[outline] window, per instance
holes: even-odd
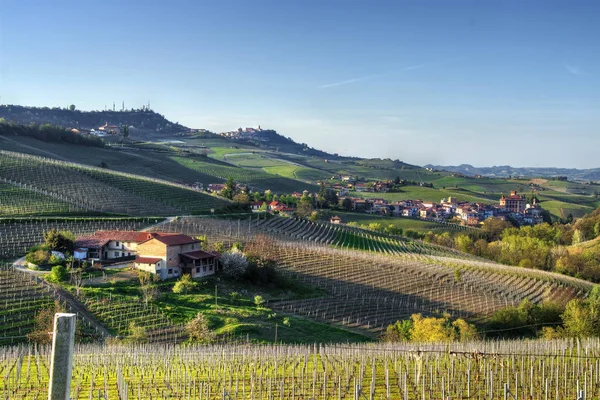
[[[196,273],[200,273],[200,267],[196,267]]]
[[[210,271],[213,271],[213,265],[210,265],[209,268]]]
[[[206,272],[207,271],[207,267],[206,264],[203,268],[203,271]]]
[[[119,257],[119,252],[117,251],[114,252],[114,257]]]
[[[168,274],[172,274],[173,273],[173,269],[168,269]]]
[[[120,242],[116,241],[116,247],[119,247],[119,243]]]

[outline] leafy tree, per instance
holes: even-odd
[[[229,177],[225,183],[225,187],[221,190],[220,195],[226,198],[231,199],[233,198],[236,193],[237,189],[237,186],[232,177]]]
[[[69,110],[73,112],[74,111],[76,110],[76,106],[73,104],[72,103],[69,107]]]
[[[68,280],[69,276],[67,269],[63,266],[62,265],[58,265],[58,266],[53,267],[50,273],[46,278],[49,282],[56,283],[64,282]]]
[[[129,136],[129,126],[126,124],[123,128],[123,137],[126,138]]]
[[[261,307],[265,304],[265,300],[262,296],[258,295],[257,294],[254,298],[254,303],[257,307]]]
[[[341,205],[343,209],[347,211],[351,211],[352,209],[352,202],[350,198],[344,198]]]
[[[412,320],[402,320],[388,326],[383,336],[383,340],[389,342],[403,342],[411,340],[411,330],[413,326]]]
[[[62,252],[68,252],[72,253],[74,249],[74,245],[75,237],[72,232],[64,231],[60,231],[53,229],[44,233],[44,238],[46,246],[51,250],[54,250]]]
[[[30,252],[26,255],[26,261],[32,264],[39,265],[44,265],[48,263],[51,256],[51,253],[48,251],[43,249],[40,249]]]
[[[197,288],[198,283],[193,281],[190,274],[184,274],[176,283],[172,289],[173,293],[180,294],[185,294]]]
[[[296,209],[296,215],[301,218],[305,218],[311,215],[314,210],[313,203],[312,205],[312,200],[309,196],[305,195],[303,195]]]
[[[235,194],[232,198],[233,201],[239,204],[247,204],[251,201],[250,200],[249,196],[245,193],[237,193],[239,194]]]
[[[457,337],[456,333],[452,326],[448,324],[448,318],[424,317],[420,314],[413,314],[411,317],[412,321],[412,325],[410,332],[411,340],[415,342],[441,342],[454,341]]]
[[[66,311],[57,300],[52,306],[40,310],[35,314],[34,321],[34,328],[27,336],[29,341],[40,344],[48,344],[52,343],[52,337],[51,332],[53,332],[54,322],[54,314]]]
[[[238,279],[245,275],[248,267],[248,261],[242,252],[236,249],[233,249],[229,252],[223,253],[220,260],[222,266],[222,270],[224,274],[234,279]]]
[[[319,220],[320,216],[320,213],[318,211],[314,210],[314,212],[313,210],[308,218],[311,222],[315,222]]]
[[[573,233],[572,240],[572,244],[578,244],[586,240],[583,234],[580,229],[575,229],[575,230]]]
[[[214,340],[215,335],[209,328],[208,322],[206,318],[202,313],[198,313],[195,318],[186,324],[186,332],[188,333],[190,341],[197,342],[205,343],[209,343]]]

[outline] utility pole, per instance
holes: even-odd
[[[52,350],[50,374],[48,400],[69,400],[70,396],[70,389],[72,370],[72,363],[74,347],[74,340],[76,321],[76,314],[66,313],[55,313],[52,346]]]

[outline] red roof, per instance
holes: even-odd
[[[135,260],[136,264],[137,263],[155,264],[162,260],[161,258],[147,257],[143,257],[137,256]]]
[[[193,260],[207,259],[211,258],[215,258],[220,257],[216,254],[215,254],[201,250],[197,250],[197,251],[182,253],[180,255],[186,258]]]
[[[109,240],[121,241],[128,242],[141,242],[147,240],[148,233],[145,232],[133,231],[107,230],[107,231],[100,230],[95,232],[94,236],[105,238]]]
[[[181,234],[171,234],[157,233],[153,233],[151,238],[150,236],[146,241],[150,240],[155,239],[168,246],[189,244],[194,243],[200,242],[200,241],[189,236]]]

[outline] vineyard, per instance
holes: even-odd
[[[235,181],[263,191],[268,189],[278,193],[290,193],[296,191],[308,190],[312,192],[319,190],[317,186],[305,183],[300,181],[267,173],[261,170],[251,169],[225,165],[221,163],[211,162],[204,161],[187,157],[173,157],[173,160],[190,169],[197,171],[203,175],[213,177],[214,180],[222,182],[226,180],[230,177]]]
[[[18,219],[0,220],[0,259],[7,259],[19,257],[25,255],[29,248],[44,241],[43,234],[52,229],[69,231],[78,236],[91,234],[97,230],[138,230],[155,223],[159,221],[158,219],[138,218],[42,218],[38,219]]]
[[[208,213],[212,209],[219,209],[230,204],[225,200],[204,194],[185,186],[140,176],[109,171],[105,169],[4,151],[0,151],[0,181],[20,186],[25,189],[38,192],[78,208],[91,211],[129,215],[167,215]]]
[[[10,344],[16,342],[22,342],[26,340],[26,336],[33,328],[35,314],[40,310],[54,304],[54,299],[47,289],[38,284],[25,274],[16,272],[4,265],[0,265],[0,345]]]
[[[598,398],[600,391],[598,366],[600,362],[600,343],[596,338],[578,342],[564,340],[543,342],[516,341],[387,345],[315,345],[277,346],[222,345],[182,347],[165,345],[125,346],[80,345],[75,348],[71,386],[71,399],[268,399],[401,399],[405,400],[456,399],[498,400],[511,397],[536,400],[559,399]],[[47,397],[49,369],[49,347],[5,347],[0,350],[0,395],[4,399],[41,399]]]
[[[26,189],[17,185],[0,183],[0,217],[25,216],[41,216],[62,215],[66,214],[73,215],[77,215],[90,214],[84,208],[46,194],[31,188]]]
[[[192,235],[206,235],[211,242],[221,242],[226,246],[249,240],[257,233],[269,232],[278,238],[263,253],[277,261],[281,271],[303,283],[327,291],[327,298],[319,298],[283,301],[269,303],[269,307],[283,313],[302,315],[311,319],[377,334],[389,324],[415,313],[431,314],[445,312],[454,317],[483,320],[500,308],[517,305],[525,299],[538,303],[546,300],[564,304],[574,297],[585,296],[592,287],[591,283],[566,276],[542,271],[505,266],[471,258],[458,258],[459,253],[448,250],[444,252],[424,251],[418,247],[412,253],[410,247],[392,252],[388,246],[381,252],[369,245],[370,253],[330,247],[325,240],[300,240],[304,235],[283,234],[283,230],[264,229],[272,220],[293,225],[289,232],[300,232],[309,225],[290,219],[232,221],[201,218],[183,218],[162,225],[160,229]],[[327,237],[327,233],[316,234]]]

